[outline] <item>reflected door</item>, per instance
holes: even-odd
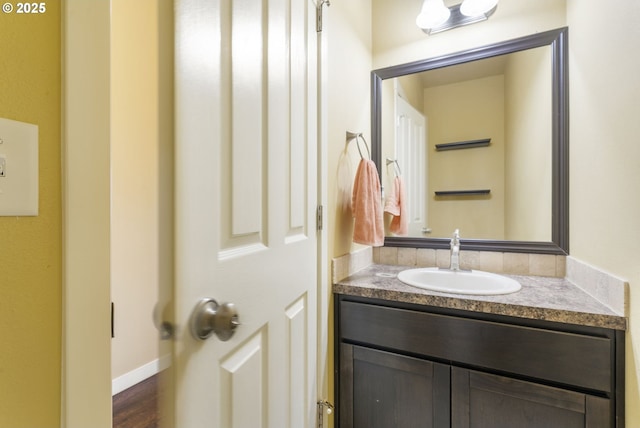
[[[317,199],[317,104],[315,7],[311,0],[181,0],[176,2],[176,288],[175,292],[177,336],[174,358],[175,380],[175,423],[180,428],[218,427],[222,428],[311,427],[315,419],[316,369],[316,323],[317,245],[315,215]],[[203,298],[214,298],[219,303],[232,302],[238,310],[240,326],[227,342],[214,336],[199,341],[190,334],[188,324],[195,306]]]
[[[421,236],[428,231],[428,223],[426,206],[427,182],[426,168],[427,162],[426,138],[427,134],[427,118],[418,111],[400,96],[396,95],[396,156],[401,173],[404,180],[407,202],[407,209],[409,213],[408,236]]]

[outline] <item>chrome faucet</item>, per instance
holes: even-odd
[[[450,245],[450,251],[451,249],[450,258],[450,270],[455,271],[460,271],[459,261],[460,241],[459,229],[456,229],[453,234]]]

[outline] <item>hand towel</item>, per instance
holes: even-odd
[[[408,214],[406,208],[406,201],[404,183],[401,176],[397,176],[394,180],[394,185],[386,200],[384,211],[392,215],[393,217],[389,227],[391,232],[399,236],[406,236],[408,233]]]
[[[352,198],[352,213],[355,220],[354,225],[353,241],[361,244],[373,246],[380,246],[384,245],[384,230],[381,197],[381,188],[377,170],[374,162],[363,158],[359,163],[354,182]]]

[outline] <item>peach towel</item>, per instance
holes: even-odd
[[[389,227],[391,232],[399,236],[406,236],[408,233],[408,221],[406,207],[406,201],[404,185],[402,178],[398,176],[394,180],[394,184],[392,189],[386,200],[384,211],[392,215],[393,217]]]
[[[384,229],[381,198],[381,187],[375,163],[372,160],[362,159],[359,164],[356,174],[353,188],[352,199],[352,212],[355,219],[354,226],[353,241],[361,244],[373,246],[384,246]]]

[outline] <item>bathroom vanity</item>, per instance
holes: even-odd
[[[436,427],[521,428],[610,428],[624,426],[624,332],[626,321],[571,284],[557,278],[516,277],[522,284],[521,292],[499,296],[465,296],[430,292],[403,284],[394,277],[401,267],[375,265],[334,285],[335,301],[335,326],[337,427],[344,428]]]

